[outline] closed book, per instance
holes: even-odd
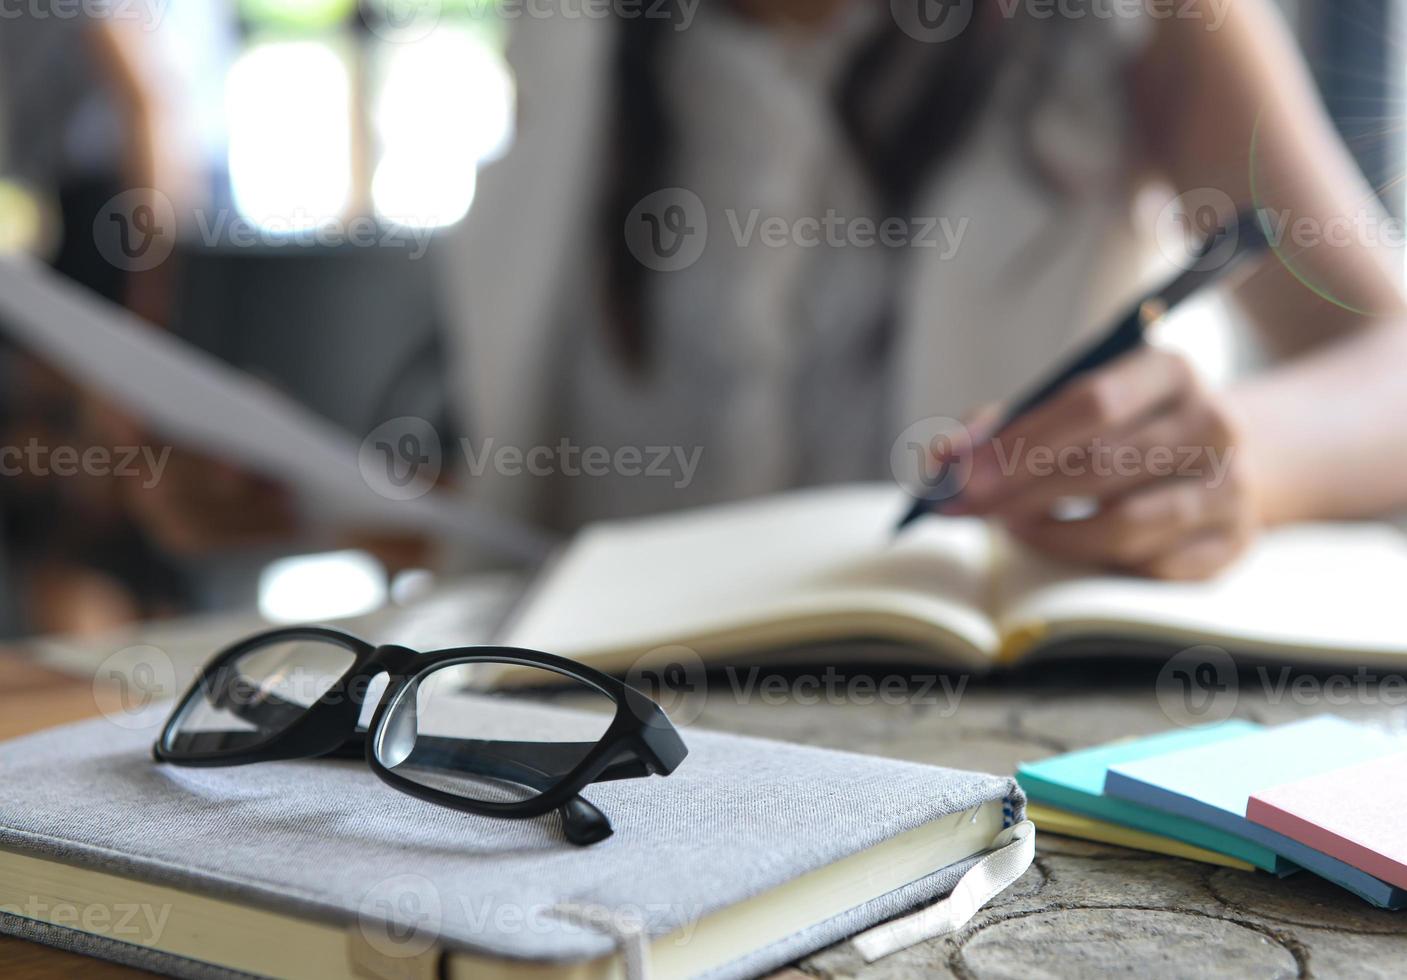
[[[127,720],[121,727],[102,718],[0,744],[0,931],[179,976],[596,978],[637,975],[643,958],[655,977],[751,975],[789,962],[942,896],[982,875],[993,856],[1007,857],[1025,802],[1013,779],[696,730],[683,731],[690,755],[672,776],[594,784],[583,794],[614,822],[614,836],[587,848],[565,842],[556,817],[512,821],[471,815],[424,803],[379,781],[362,762],[325,759],[189,770],[151,761],[152,728]],[[547,735],[560,709],[534,705]]]

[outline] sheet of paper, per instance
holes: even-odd
[[[75,381],[106,396],[162,436],[182,446],[234,462],[288,484],[308,496],[319,515],[371,526],[422,531],[471,541],[509,557],[535,561],[548,551],[552,543],[543,533],[436,490],[395,500],[374,490],[359,468],[359,441],[285,395],[33,262],[0,258],[0,327],[20,344]]]

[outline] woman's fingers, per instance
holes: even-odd
[[[1226,479],[1233,461],[1233,436],[1215,408],[1206,401],[1190,395],[1161,413],[1148,418],[1125,432],[1098,437],[1087,451],[1056,459],[1039,478],[1027,481],[1021,492],[1005,497],[987,508],[973,511],[1009,521],[1034,521],[1052,514],[1062,499],[1077,498],[1102,502],[1126,496],[1157,481],[1172,479],[1194,481],[1211,490]]]
[[[1036,484],[1048,477],[1031,463],[1033,453],[1041,460],[1073,460],[1082,456],[1097,437],[1107,437],[1134,429],[1147,418],[1182,400],[1195,386],[1196,379],[1189,365],[1181,356],[1151,347],[1128,355],[1074,384],[1047,403],[1018,419],[993,441],[977,447],[963,499],[964,510],[982,514],[1000,509],[1005,502],[1032,494]]]
[[[1136,573],[1148,577],[1171,581],[1196,581],[1208,578],[1225,568],[1244,551],[1250,539],[1243,529],[1235,524],[1207,531],[1184,542],[1178,547],[1132,570]]]
[[[130,484],[126,498],[133,514],[161,546],[175,554],[197,554],[219,548],[260,544],[290,536],[297,531],[298,515],[289,493],[277,484],[209,458],[177,450],[168,457],[163,471],[147,480]]]
[[[965,416],[962,421],[968,432],[973,445],[980,444],[995,435],[997,427],[1007,411],[1002,403],[992,402],[981,406]]]
[[[1161,574],[1160,562],[1181,551],[1189,542],[1235,528],[1239,511],[1233,494],[1210,492],[1199,481],[1168,479],[1108,503],[1095,515],[1085,520],[1062,522],[1050,519],[1010,525],[1011,532],[1024,543],[1039,550],[1067,560]],[[1200,552],[1176,563],[1177,569],[1196,562]]]
[[[987,516],[1004,522],[1018,539],[1036,549],[1066,560],[1105,566],[1161,578],[1196,580],[1219,570],[1243,550],[1257,524],[1254,481],[1238,456],[1241,441],[1223,400],[1200,384],[1188,363],[1179,355],[1152,348],[1133,353],[1082,379],[974,450],[972,473],[960,497],[943,511]],[[1095,512],[1086,520],[1061,521],[1051,518],[1063,500],[1093,500]]]
[[[1102,501],[1125,496],[1149,483],[1177,475],[1178,460],[1152,459],[1152,447],[1184,445],[1195,433],[1189,431],[1191,423],[1182,412],[1171,412],[1130,431],[1116,434],[1107,442],[1098,438],[1093,446],[1080,450],[1070,449],[1062,454],[1046,454],[1038,459],[1028,457],[1023,467],[1032,478],[1020,481],[1017,489],[985,504],[980,500],[965,500],[973,513],[1014,522],[1034,521],[1049,517],[1062,499],[1081,498]]]
[[[944,465],[964,458],[971,458],[974,453],[993,433],[1002,416],[1000,404],[992,403],[980,407],[952,425],[946,426],[927,446],[929,461],[935,471]]]

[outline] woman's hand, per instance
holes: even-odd
[[[942,512],[986,516],[1002,521],[1016,538],[1036,549],[1066,560],[1092,563],[1163,579],[1201,579],[1219,571],[1243,551],[1261,523],[1257,483],[1228,400],[1205,387],[1182,356],[1150,347],[1127,356],[1077,382],[975,450],[970,478],[959,500]],[[1093,502],[1098,509],[1084,519],[1057,519],[1060,510]]]
[[[145,475],[143,479],[124,482],[125,497],[132,516],[164,550],[172,554],[190,556],[228,549],[238,549],[284,543],[295,537],[299,529],[298,515],[287,490],[275,482],[241,470],[219,460],[183,450],[170,450],[161,472]]]
[[[143,450],[131,462],[142,470],[119,481],[121,500],[131,518],[163,549],[172,555],[195,556],[221,550],[260,546],[286,542],[297,535],[301,527],[292,497],[285,487],[211,457],[160,443],[134,419],[104,400],[90,394],[82,403],[85,426],[96,442],[117,451],[139,447]]]

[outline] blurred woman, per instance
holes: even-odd
[[[1167,213],[1197,219],[1209,206],[1222,221],[1251,206],[1322,229],[1385,219],[1331,127],[1285,25],[1267,0],[1150,5],[1146,15],[1121,4],[948,4],[948,19],[919,17],[918,0],[735,0],[597,24],[520,21],[515,56],[523,118],[514,151],[484,176],[450,276],[462,331],[458,379],[471,429],[508,445],[703,446],[698,472],[687,488],[647,478],[515,480],[484,474],[479,491],[495,503],[561,525],[836,481],[887,478],[890,446],[910,423],[1008,399],[1046,372],[1080,333],[1099,328],[1145,284],[1158,209],[1137,207],[1150,187],[1182,200]],[[1260,527],[1282,521],[1374,514],[1407,502],[1407,430],[1392,424],[1407,408],[1407,332],[1395,261],[1367,235],[1283,243],[1236,292],[1241,308],[1279,364],[1222,390],[1211,390],[1179,356],[1156,348],[1124,358],[1024,419],[976,458],[965,511],[1000,519],[1029,544],[1056,555],[1164,577],[1203,577],[1234,558]],[[1191,476],[1144,466],[1094,479],[1087,465],[1048,475],[1001,464],[1020,445],[1085,453],[1097,443],[1149,457],[1153,447],[1201,450],[1205,465]],[[634,224],[666,234],[670,220],[698,254],[685,262],[631,248]],[[856,228],[894,218],[905,231],[898,246],[866,246]],[[1088,521],[1056,521],[1051,510],[1061,498],[1094,496],[1100,507]],[[805,240],[828,215],[835,234],[817,245]],[[784,232],[769,242],[756,229],[773,217]],[[1230,460],[1217,478],[1207,460]]]
[[[1026,544],[1056,556],[1169,579],[1209,576],[1235,558],[1262,527],[1286,521],[1375,515],[1407,503],[1407,385],[1407,314],[1384,213],[1331,127],[1288,30],[1269,0],[1193,0],[1147,4],[827,0],[677,1],[624,6],[606,20],[536,6],[515,21],[511,54],[521,115],[512,151],[481,175],[475,205],[447,257],[453,378],[474,457],[468,488],[491,506],[566,530],[593,519],[640,514],[832,482],[890,478],[889,451],[904,430],[929,418],[967,416],[977,431],[1084,335],[1099,329],[1175,257],[1168,243],[1254,208],[1275,224],[1276,247],[1234,294],[1273,365],[1217,390],[1174,353],[1155,347],[1127,356],[1071,387],[976,452],[961,511],[1000,520]],[[149,511],[188,530],[202,510],[157,499]],[[640,463],[591,476],[580,465],[587,454]],[[1095,501],[1085,520],[1059,520],[1062,500]],[[493,462],[502,449],[536,461],[536,472]],[[698,465],[644,467],[663,452]],[[1033,451],[1062,462],[1053,469],[1022,461]],[[1126,461],[1112,471],[1094,465],[1101,454]],[[183,492],[169,480],[157,492],[179,502]]]

